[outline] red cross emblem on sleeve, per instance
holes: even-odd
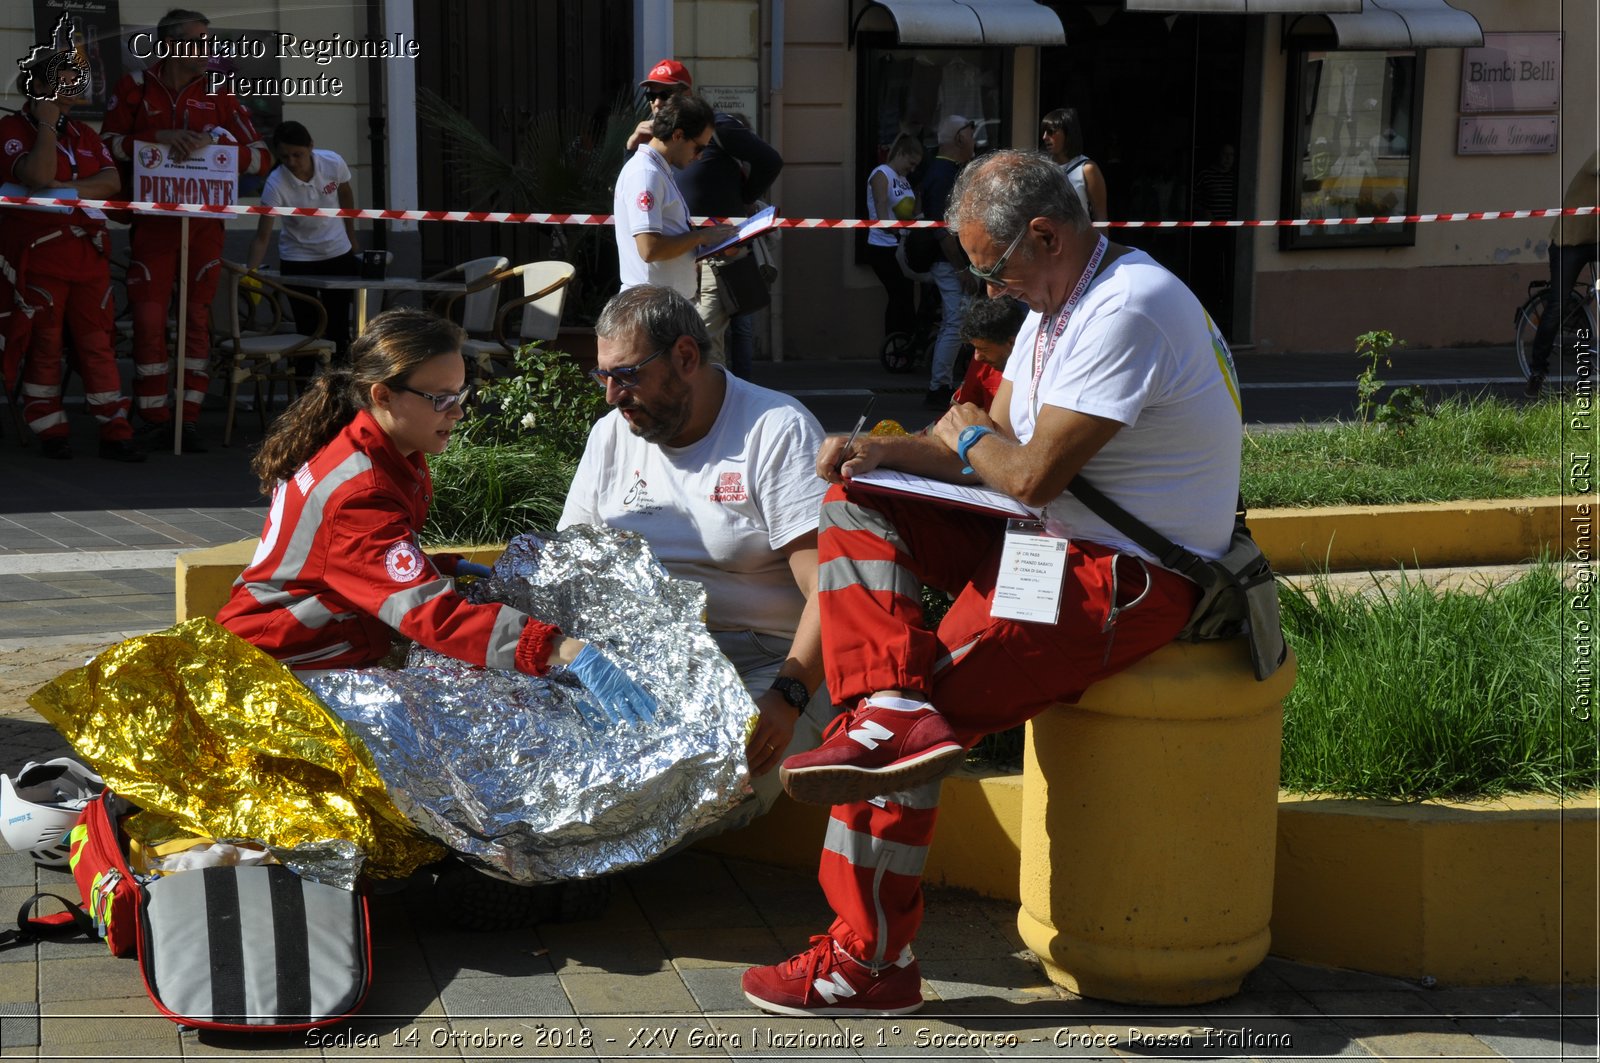
[[[636,202],[639,209],[644,212],[648,212],[652,208],[654,201],[652,194],[647,190],[639,193]]]

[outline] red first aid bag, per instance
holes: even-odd
[[[128,839],[120,824],[135,808],[130,802],[106,790],[85,806],[69,836],[69,866],[80,891],[84,907],[113,955],[124,956],[135,951],[138,934],[138,912],[142,890],[130,869],[128,861]]]

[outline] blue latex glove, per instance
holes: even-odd
[[[658,705],[656,699],[598,651],[594,646],[588,645],[580,652],[568,668],[596,698],[612,724],[628,723],[641,724],[654,720]],[[604,730],[605,722],[584,713],[589,723],[598,730]]]
[[[493,576],[493,569],[488,566],[465,560],[461,560],[456,563],[455,576],[469,576],[477,578],[488,578]]]

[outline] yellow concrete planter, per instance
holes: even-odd
[[[1243,641],[1168,645],[1122,673],[1093,685],[1077,705],[1053,708],[1030,721],[1025,760],[1019,931],[1054,981],[1081,995],[1123,1003],[1187,1005],[1231,996],[1268,951],[1283,698],[1294,684],[1294,656],[1266,682],[1256,682]]]
[[[1411,978],[1431,976],[1446,984],[1565,983],[1594,984],[1597,978],[1597,795],[1590,794],[1564,802],[1542,796],[1489,801],[1405,803],[1285,796],[1280,803],[1272,928],[1274,953],[1291,958]]]

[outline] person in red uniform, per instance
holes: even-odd
[[[101,127],[102,138],[116,160],[131,161],[136,140],[168,143],[179,160],[217,141],[238,144],[240,172],[264,174],[271,168],[272,154],[257,133],[244,104],[230,92],[208,93],[205,78],[208,61],[205,35],[209,20],[196,11],[174,9],[161,18],[156,31],[158,41],[179,52],[120,79]],[[179,268],[181,219],[175,216],[137,216],[132,223],[128,293],[134,316],[135,407],[153,441],[170,435],[172,413],[168,406],[167,320]],[[209,382],[209,309],[220,277],[225,228],[221,220],[189,219],[188,294],[182,391],[183,451],[201,452],[206,448],[195,427]]]
[[[272,501],[259,546],[216,619],[220,624],[294,669],[360,668],[389,657],[396,634],[474,665],[544,675],[553,664],[564,665],[589,689],[612,722],[646,722],[655,716],[655,699],[593,647],[504,604],[473,604],[456,592],[451,575],[486,575],[490,570],[453,554],[427,555],[416,543],[431,501],[431,479],[425,456],[445,451],[469,393],[460,327],[432,313],[404,307],[378,315],[351,348],[352,364],[320,376],[274,423],[251,464]]]
[[[1003,295],[997,298],[976,299],[970,303],[961,327],[960,338],[973,346],[973,353],[961,385],[952,398],[952,406],[970,402],[987,412],[994,402],[1018,332],[1026,316],[1026,307],[1009,297]]]
[[[132,431],[112,345],[113,319],[105,216],[96,210],[46,211],[13,206],[0,209],[0,347],[4,352],[6,390],[9,395],[20,364],[24,419],[41,441],[41,454],[52,459],[70,459],[69,426],[62,405],[63,336],[70,331],[88,410],[100,423],[99,455],[110,460],[141,462],[145,454],[130,441]],[[33,194],[70,189],[83,199],[113,199],[122,185],[113,161],[91,126],[70,118],[71,108],[88,89],[77,67],[66,67],[66,81],[46,91],[31,80],[57,53],[52,53],[28,70],[30,95],[21,112],[0,119],[0,178]]]

